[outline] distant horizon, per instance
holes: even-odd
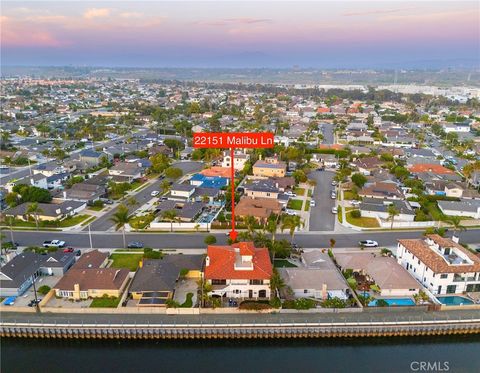
[[[153,68],[291,68],[296,65],[314,69],[393,69],[466,67],[475,68],[480,65],[480,24],[478,20],[480,3],[471,1],[386,1],[250,2],[196,2],[179,1],[175,2],[47,1],[10,1],[2,2],[1,28],[2,32],[1,66],[95,66]]]

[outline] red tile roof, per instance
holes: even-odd
[[[209,265],[205,265],[205,279],[240,279],[247,280],[260,279],[264,280],[270,278],[272,274],[272,265],[270,259],[269,253],[267,248],[255,248],[253,242],[242,242],[227,246],[208,246],[207,251],[207,255],[209,259]],[[252,256],[253,270],[235,270],[235,263],[240,255]]]
[[[227,167],[213,166],[213,167],[200,171],[201,174],[205,176],[211,176],[230,177],[231,175],[231,169]]]
[[[413,173],[424,173],[429,172],[437,174],[454,174],[454,171],[451,170],[447,168],[437,164],[417,164],[410,167],[409,166],[409,171]]]

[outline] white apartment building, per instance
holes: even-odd
[[[438,295],[451,294],[460,294],[466,292],[480,292],[480,259],[475,255],[452,240],[438,235],[428,235],[423,239],[402,239],[398,240],[397,260],[410,274],[426,288],[434,294]]]
[[[236,151],[234,155],[234,167],[235,171],[242,171],[244,168],[246,163],[250,158],[249,154],[244,153],[242,152],[238,152]],[[221,166],[223,167],[230,168],[231,166],[231,157],[230,152],[224,152],[223,158]]]

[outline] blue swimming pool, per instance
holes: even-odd
[[[471,300],[467,298],[459,296],[443,296],[441,297],[435,297],[443,304],[449,306],[464,305],[468,305],[473,304],[475,303]]]
[[[389,306],[414,306],[415,304],[414,300],[410,298],[381,298],[385,301],[386,301]],[[368,306],[371,307],[377,306],[377,299],[373,300],[374,301],[369,302]]]

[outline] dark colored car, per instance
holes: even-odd
[[[131,242],[126,246],[129,248],[143,248],[144,246],[144,244],[140,242],[134,241],[135,242]]]
[[[75,253],[76,256],[81,256],[81,250],[77,250]]]

